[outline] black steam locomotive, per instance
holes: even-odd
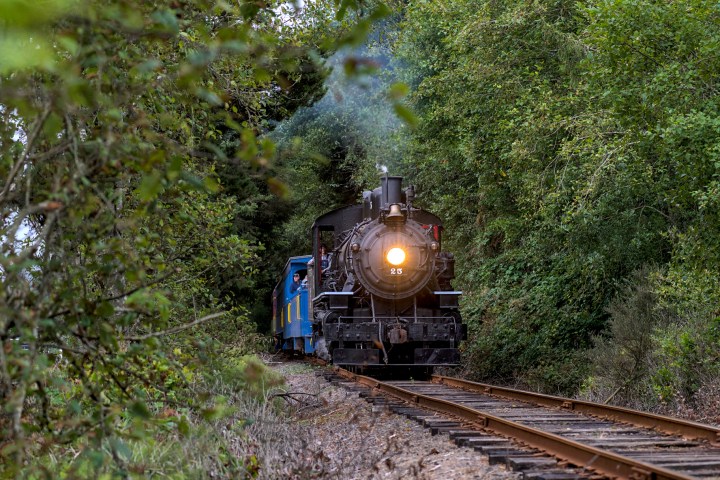
[[[316,354],[340,365],[396,365],[419,366],[452,365],[459,363],[458,343],[467,336],[458,308],[459,292],[452,289],[450,282],[454,277],[454,259],[452,254],[441,251],[442,221],[433,214],[413,207],[414,187],[402,190],[402,178],[384,176],[380,188],[364,194],[362,204],[339,209],[318,217],[313,226],[313,268],[309,268],[313,314],[313,337]],[[326,261],[327,267],[322,269],[321,245],[323,232],[332,232],[334,237],[333,249]]]
[[[458,303],[461,292],[453,290],[450,282],[454,277],[454,256],[441,250],[442,222],[437,216],[413,206],[414,187],[402,191],[402,177],[384,176],[380,188],[364,193],[362,204],[337,209],[317,218],[312,228],[313,255],[290,259],[274,295],[274,331],[283,348],[313,353],[338,365],[359,367],[394,366],[430,368],[441,365],[455,365],[459,363],[458,343],[466,338],[466,326],[462,323]],[[294,286],[301,276],[302,287]],[[333,245],[326,253],[326,243]]]

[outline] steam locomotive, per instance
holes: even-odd
[[[289,259],[273,295],[273,332],[280,348],[312,354],[336,364],[357,369],[397,367],[425,367],[457,365],[460,359],[458,343],[466,338],[466,325],[462,323],[458,302],[461,292],[453,290],[450,282],[454,277],[454,256],[441,250],[442,221],[436,216],[412,205],[415,197],[414,187],[402,188],[402,177],[384,176],[378,189],[364,192],[361,204],[336,209],[317,218],[312,226],[313,254]],[[327,253],[325,243],[333,244]]]

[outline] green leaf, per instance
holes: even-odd
[[[80,45],[78,43],[73,37],[70,36],[60,35],[57,40],[59,45],[72,55],[77,55],[80,49]]]
[[[191,186],[198,190],[204,190],[205,186],[202,179],[197,176],[190,173],[185,170],[181,172],[180,178]]]
[[[407,96],[409,92],[409,88],[407,84],[400,82],[391,85],[390,89],[388,91],[388,98],[395,101],[399,100]]]
[[[196,93],[198,97],[204,100],[210,104],[214,106],[219,106],[223,104],[221,97],[216,93],[212,91],[203,88],[199,88]]]
[[[183,437],[187,437],[190,433],[190,424],[186,416],[184,414],[180,419],[177,426],[178,431]]]
[[[105,455],[103,451],[97,450],[87,450],[83,453],[89,460],[92,466],[95,470],[99,470],[103,465],[105,461]]]
[[[179,31],[179,26],[177,20],[176,14],[173,10],[165,9],[167,10],[156,11],[151,17],[156,23],[160,31],[170,33],[176,35]]]
[[[110,302],[102,302],[98,304],[95,310],[95,313],[102,318],[107,318],[113,315],[115,310],[113,306]]]
[[[388,6],[383,3],[379,3],[370,15],[369,18],[371,21],[375,22],[384,18],[392,14],[392,12]]]
[[[154,292],[153,296],[154,302],[154,306],[157,310],[160,317],[163,321],[167,321],[170,315],[171,311],[171,302],[163,293],[159,292]]]
[[[405,106],[399,103],[394,103],[393,108],[398,117],[411,127],[416,127],[418,124],[418,119],[414,112]]]
[[[344,19],[344,18],[347,13],[348,9],[357,9],[359,5],[358,4],[357,0],[340,0],[340,4],[338,10],[336,14],[336,20],[340,21]]]
[[[133,71],[140,73],[147,73],[155,71],[162,67],[162,62],[157,59],[149,59],[133,67]]]
[[[117,347],[117,332],[113,325],[112,325],[106,321],[100,321],[98,328],[99,337],[102,343],[109,346],[113,347]]]
[[[253,75],[255,79],[258,83],[265,83],[269,82],[272,78],[270,74],[266,69],[261,67],[256,67],[253,72]]]
[[[212,177],[207,177],[203,179],[203,184],[205,188],[205,189],[211,193],[216,193],[220,190],[220,186],[216,179]]]
[[[25,26],[36,25],[47,22],[70,10],[70,8],[79,6],[80,2],[76,0],[0,0],[0,23],[11,26]]]
[[[151,413],[146,404],[146,403],[140,400],[135,400],[128,405],[128,412],[134,417],[143,419],[147,419],[151,418]]]
[[[244,18],[248,20],[254,18],[258,14],[260,10],[260,6],[263,3],[253,0],[242,0],[242,5],[241,3],[240,10],[241,14]]]
[[[270,192],[275,195],[281,198],[286,198],[290,191],[286,183],[279,179],[274,177],[270,177],[267,181]]]
[[[54,56],[48,41],[40,34],[36,34],[31,37],[20,32],[6,31],[0,35],[0,74],[10,73],[14,71],[23,70],[32,67],[38,67],[51,68]]]
[[[128,445],[119,438],[115,437],[110,437],[109,441],[111,448],[121,457],[126,461],[130,460],[132,457],[132,452]]]
[[[167,176],[170,181],[176,181],[180,176],[182,171],[183,159],[179,156],[173,156],[168,167],[167,172]]]
[[[158,171],[155,170],[149,174],[144,176],[140,185],[137,189],[136,192],[142,201],[152,201],[161,193],[163,189],[162,181],[163,175]]]
[[[55,320],[49,318],[45,318],[40,320],[39,324],[41,328],[51,331],[57,326]]]
[[[43,127],[43,132],[46,138],[51,141],[57,140],[58,134],[63,130],[64,126],[63,120],[56,114],[53,111],[48,117]]]

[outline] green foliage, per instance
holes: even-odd
[[[363,168],[364,151],[356,145],[362,142],[362,135],[356,131],[343,135],[343,129],[354,122],[346,115],[335,123],[326,117],[317,119],[318,111],[329,109],[328,98],[338,98],[340,90],[347,88],[348,95],[344,100],[358,108],[359,100],[353,95],[363,89],[351,86],[363,81],[365,74],[377,71],[377,62],[355,53],[348,53],[350,46],[362,44],[372,32],[371,25],[387,16],[388,11],[382,2],[328,2],[311,2],[305,5],[306,21],[312,32],[323,32],[322,36],[309,36],[323,54],[337,53],[328,62],[321,62],[316,52],[308,53],[307,62],[301,65],[302,81],[294,84],[292,91],[282,95],[283,114],[298,112],[287,122],[276,123],[284,117],[272,114],[262,125],[267,130],[261,140],[250,141],[232,131],[225,132],[219,146],[230,161],[219,167],[218,173],[227,192],[238,198],[239,208],[234,220],[234,228],[241,236],[263,245],[263,267],[249,280],[229,269],[225,270],[223,294],[235,298],[254,298],[250,314],[260,330],[268,329],[270,294],[287,257],[307,250],[307,230],[314,217],[328,209],[353,199],[361,189],[353,179],[348,193],[339,199],[326,197],[325,176],[328,161],[332,163],[331,187],[344,191],[344,181],[350,174],[354,177],[364,174],[351,171],[354,167]],[[347,166],[341,158],[346,150],[350,152]],[[343,73],[350,78],[350,85],[343,85]],[[231,158],[234,154],[244,160],[239,162]],[[310,207],[298,209],[297,204]],[[386,106],[376,105],[378,110]],[[304,140],[295,142],[296,137]]]
[[[291,118],[279,125],[270,135],[277,144],[276,166],[279,178],[289,187],[283,198],[285,217],[274,217],[278,223],[273,231],[274,241],[272,250],[283,263],[288,256],[308,252],[311,247],[308,231],[314,219],[330,210],[357,202],[363,190],[377,188],[381,166],[388,166],[392,172],[399,163],[403,145],[402,132],[405,126],[392,109],[400,107],[407,93],[407,86],[394,81],[394,65],[389,56],[388,44],[374,40],[390,30],[393,24],[386,22],[375,26],[370,40],[360,48],[340,51],[328,60],[328,66],[333,70],[326,83],[327,94],[312,106],[301,109]],[[362,64],[376,71],[373,76],[356,76],[349,78],[345,75],[350,65],[352,70]],[[278,263],[273,267],[279,272],[284,265]]]
[[[576,360],[575,350],[590,347],[592,337],[605,329],[609,306],[624,278],[647,263],[669,267],[655,287],[659,305],[679,307],[677,322],[708,325],[716,318],[718,265],[717,168],[717,24],[716,5],[709,1],[661,2],[638,0],[571,2],[473,2],[458,0],[449,3],[417,2],[407,7],[395,47],[403,62],[401,76],[411,88],[410,99],[418,117],[418,126],[411,134],[404,169],[425,193],[426,205],[445,218],[448,235],[447,248],[458,253],[458,287],[466,292],[464,307],[472,332],[465,352],[471,374],[479,378],[518,378],[546,390],[572,392],[583,380],[582,368],[576,375],[556,374]],[[676,351],[695,367],[700,357],[718,363],[692,334],[693,341]],[[699,385],[692,381],[687,394]]]
[[[95,445],[87,439],[81,438],[74,445],[82,450],[79,455],[70,455],[60,445],[48,445],[37,453],[40,457],[35,460],[40,465],[39,472],[53,478],[97,478],[103,472],[114,471],[115,475],[127,475],[138,478],[161,473],[172,478],[211,478],[215,477],[254,478],[258,473],[258,460],[247,443],[245,429],[257,421],[267,421],[267,408],[261,404],[269,390],[282,384],[282,377],[263,366],[257,358],[241,356],[232,351],[219,354],[203,369],[203,373],[189,380],[192,394],[200,400],[195,408],[178,407],[182,402],[163,404],[153,401],[151,407],[139,400],[129,405],[116,429],[115,435]],[[227,431],[237,438],[227,438]],[[253,397],[246,394],[248,389],[253,392]]]
[[[270,390],[284,384],[284,379],[282,375],[268,368],[254,355],[238,355],[238,352],[230,350],[229,354],[222,355],[222,364],[214,365],[207,378],[207,382],[217,381],[229,388],[248,393],[257,401],[262,401],[267,395]]]
[[[656,273],[647,267],[635,272],[626,286],[609,304],[608,311],[610,318],[607,332],[594,338],[594,347],[587,352],[592,366],[592,374],[585,386],[585,395],[604,402],[609,402],[647,406],[655,400],[653,388],[650,378],[654,369],[654,336],[657,330],[667,323],[666,315],[658,307],[658,299],[653,279]]]
[[[0,476],[54,476],[47,460],[71,451],[80,453],[56,471],[67,477],[127,476],[137,448],[169,429],[190,437],[196,420],[215,421],[232,411],[230,398],[197,385],[209,372],[217,370],[218,354],[224,347],[246,355],[261,346],[236,285],[251,285],[261,262],[257,231],[244,231],[238,219],[251,221],[260,202],[255,191],[238,189],[225,173],[238,166],[237,183],[267,184],[267,163],[274,153],[273,143],[257,138],[271,124],[322,94],[322,54],[344,37],[365,30],[352,4],[345,21],[335,24],[334,16],[341,2],[314,2],[292,15],[277,13],[290,5],[204,1],[79,1],[3,2],[0,6],[0,227],[0,421]],[[267,377],[254,362],[220,375],[226,379],[240,371],[232,393],[261,397],[263,389],[252,385]],[[224,476],[241,475],[244,463],[220,458],[216,464]]]

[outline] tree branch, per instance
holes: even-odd
[[[54,211],[48,215],[45,225],[43,229],[33,243],[22,251],[8,262],[9,265],[16,265],[21,263],[33,254],[43,243],[48,236],[57,218],[57,212]]]
[[[169,278],[174,272],[171,271],[149,282],[113,296],[98,299],[94,301],[96,303],[109,302],[129,296],[141,290],[157,284]],[[54,318],[72,313],[73,310],[67,309],[62,311],[56,312],[49,315],[48,318]]]
[[[49,102],[39,117],[36,122],[33,130],[27,138],[25,147],[20,157],[13,167],[4,186],[2,191],[0,191],[0,201],[4,200],[12,185],[15,177],[27,160],[32,149],[35,141],[41,130],[43,125],[51,110]]]
[[[141,341],[149,338],[170,335],[187,329],[205,322],[227,314],[229,312],[220,312],[212,314],[200,318],[192,322],[166,330],[147,334],[144,335],[127,337],[124,339],[131,341]]]

